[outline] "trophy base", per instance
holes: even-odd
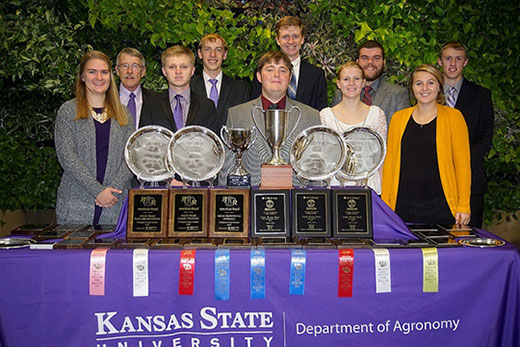
[[[260,189],[293,189],[292,174],[292,165],[282,165],[276,166],[263,164],[261,167],[261,180]]]
[[[250,175],[229,175],[227,178],[227,186],[230,187],[244,187],[246,188],[251,186],[251,179]]]

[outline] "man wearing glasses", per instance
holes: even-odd
[[[119,93],[121,103],[128,108],[134,117],[136,124],[136,128],[138,127],[143,103],[156,94],[156,93],[141,86],[140,83],[141,79],[145,76],[146,70],[145,61],[144,57],[140,51],[134,48],[124,48],[118,53],[116,60],[116,72],[120,79],[120,86]]]

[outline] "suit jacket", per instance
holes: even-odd
[[[472,185],[472,194],[484,194],[486,191],[486,182],[484,166],[484,160],[491,147],[494,128],[494,111],[491,96],[491,91],[464,78],[462,84],[456,103],[455,108],[461,111],[465,119],[468,128],[469,134],[471,153]]]
[[[384,111],[387,122],[387,124],[390,124],[390,119],[395,112],[410,106],[409,91],[405,88],[391,83],[382,78],[378,88],[373,98],[372,104],[380,107]],[[334,106],[341,102],[342,98],[342,92],[338,89],[334,92],[334,96],[332,102],[332,106]]]
[[[320,120],[318,111],[297,101],[287,98],[286,105],[286,109],[290,110],[292,106],[298,106],[301,111],[301,120],[296,125],[296,109],[291,112],[289,118],[289,129],[296,128],[281,146],[281,156],[289,163],[289,159],[290,149],[294,140],[299,133],[305,129],[320,124]],[[272,154],[270,146],[259,133],[256,139],[252,145],[244,152],[242,158],[244,167],[251,175],[251,185],[258,186],[261,180],[261,165],[269,160]],[[226,126],[232,128],[244,128],[248,129],[255,125],[252,117],[251,112],[255,106],[263,107],[260,97],[229,109]],[[234,168],[235,162],[235,155],[231,152],[227,150],[225,163],[220,175],[219,180],[220,185],[226,185],[226,179],[229,172]],[[259,130],[265,135],[264,119],[261,114],[260,110],[255,110],[255,118],[259,124]],[[293,183],[298,183],[293,174]]]
[[[319,111],[328,106],[327,97],[327,84],[325,79],[325,75],[323,70],[301,59],[300,72],[298,80],[297,92],[295,100],[299,101]],[[257,80],[255,72],[253,79],[251,97],[256,98],[261,95],[261,83]]]
[[[248,84],[244,81],[234,79],[224,74],[223,74],[221,87],[218,100],[217,113],[216,128],[220,131],[221,126],[226,124],[227,112],[230,107],[243,103],[250,99],[250,89]],[[191,89],[201,96],[207,96],[206,86],[203,77],[202,72],[191,79]]]
[[[169,129],[174,132],[178,130],[175,124],[170,104],[168,89],[158,94],[151,97],[143,105],[139,127],[150,125],[159,125]],[[191,90],[190,101],[186,125],[199,125],[204,126],[216,132],[220,130],[216,128],[216,111],[213,102],[204,96],[199,95],[195,91]]]
[[[119,199],[118,203],[112,207],[103,209],[99,224],[116,224],[119,213],[129,188],[132,175],[125,162],[124,155],[125,144],[135,129],[134,121],[128,110],[129,123],[125,126],[120,126],[116,120],[111,119],[108,156],[103,184],[99,183],[96,178],[96,132],[94,122],[91,118],[76,120],[76,98],[64,103],[59,109],[57,113],[55,128],[55,143],[58,160],[63,169],[63,173],[57,193],[56,212],[58,224],[91,224],[93,220],[95,205],[94,201],[98,194],[106,187],[121,189],[124,194],[117,195]]]

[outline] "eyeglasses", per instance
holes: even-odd
[[[138,70],[142,68],[143,66],[136,63],[131,64],[131,65],[127,63],[122,63],[124,64],[119,64],[118,66],[120,69],[127,70],[131,67],[134,70]]]

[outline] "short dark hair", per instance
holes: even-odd
[[[292,16],[284,16],[276,23],[275,30],[276,35],[278,38],[279,32],[282,28],[292,26],[296,26],[300,28],[303,36],[304,34],[304,28],[305,30],[303,23],[300,18]]]
[[[358,47],[358,57],[359,59],[361,49],[365,48],[369,49],[376,48],[380,48],[382,52],[382,58],[385,59],[385,54],[383,46],[377,41],[375,40],[368,40],[366,41]]]
[[[272,62],[278,63],[281,61],[285,62],[284,63],[291,72],[292,74],[292,65],[291,61],[288,56],[284,53],[280,51],[270,51],[272,52],[268,52],[261,56],[262,57],[258,60],[257,67],[257,71],[260,72],[265,65]]]
[[[452,48],[456,50],[460,50],[464,51],[465,57],[465,58],[469,57],[467,55],[467,50],[464,44],[459,41],[450,41],[443,45],[440,51],[439,52],[439,59],[443,59],[442,58],[443,51],[449,48]]]

